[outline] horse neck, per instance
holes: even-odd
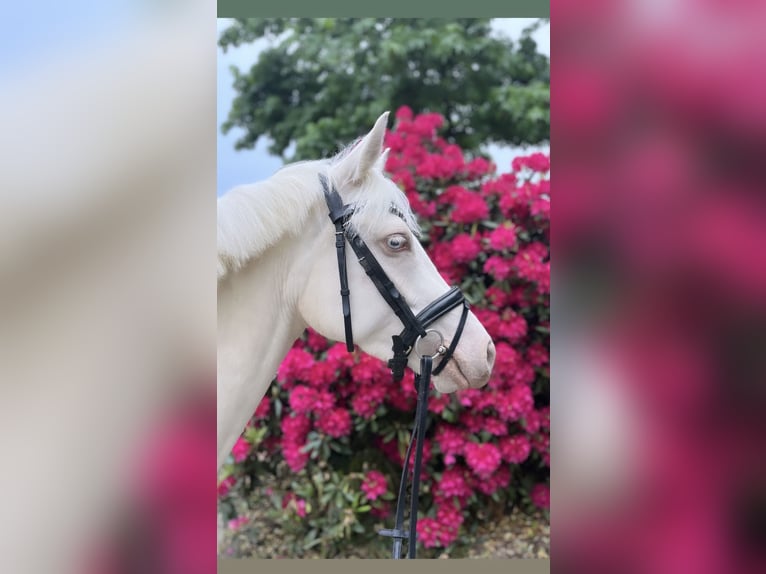
[[[297,237],[289,236],[219,284],[218,305],[218,466],[220,467],[266,392],[281,362],[293,343],[307,326],[297,311],[298,289],[306,282],[302,280],[306,259],[311,256],[311,247]],[[307,232],[304,237],[315,236]]]

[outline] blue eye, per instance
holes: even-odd
[[[407,239],[402,235],[397,235],[388,236],[386,244],[389,249],[393,251],[400,251],[404,249],[407,245]]]

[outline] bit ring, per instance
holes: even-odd
[[[444,344],[444,339],[442,334],[438,331],[431,329],[426,331],[426,337],[419,337],[416,341],[414,347],[415,353],[420,357],[429,356],[432,358],[436,358],[438,356],[443,355],[447,352],[447,348]],[[439,342],[437,346],[434,354],[430,355],[421,352],[419,345],[427,338],[430,333],[436,334],[439,338]]]

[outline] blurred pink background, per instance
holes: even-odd
[[[765,571],[766,459],[764,435],[766,384],[766,193],[766,38],[763,34],[766,6],[763,2],[634,2],[552,2],[552,87],[554,168],[558,187],[553,218],[552,361],[553,476],[552,480],[553,566],[586,572],[713,573]]]

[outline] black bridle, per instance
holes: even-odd
[[[403,377],[408,358],[413,348],[420,357],[420,374],[416,375],[417,403],[416,419],[405,458],[397,503],[395,528],[380,531],[381,535],[393,538],[393,559],[401,558],[402,540],[408,539],[408,558],[415,558],[418,498],[423,446],[426,428],[427,402],[431,376],[439,374],[451,359],[462,334],[468,314],[469,305],[459,288],[454,287],[428,305],[416,316],[363,240],[355,231],[349,221],[354,212],[354,205],[344,204],[334,185],[330,186],[325,175],[320,173],[319,177],[329,211],[329,216],[335,227],[335,244],[337,255],[347,351],[352,353],[354,349],[345,247],[348,240],[360,264],[384,299],[404,325],[403,332],[393,336],[393,356],[388,362],[394,381],[399,382]],[[460,320],[449,347],[443,345],[444,339],[440,332],[427,327],[461,304],[463,308]],[[410,501],[409,530],[403,530],[407,477],[413,442],[416,443],[415,461],[413,466],[412,489]],[[436,335],[440,341],[433,355],[422,354],[418,346],[432,334]],[[433,369],[433,359],[441,357],[439,364]]]

